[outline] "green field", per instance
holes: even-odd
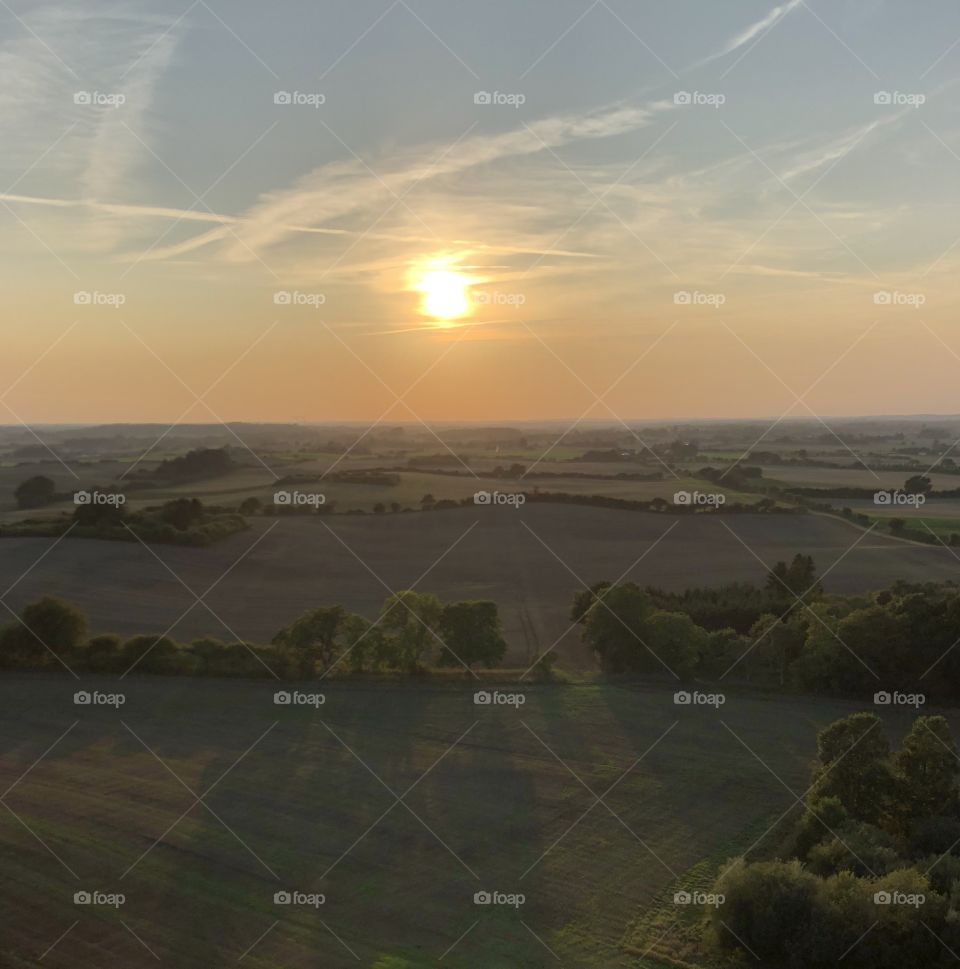
[[[0,840],[5,895],[0,910],[0,964],[15,969],[39,964],[59,969],[98,965],[148,966],[157,960],[184,969],[237,964],[262,969],[303,965],[385,967],[451,966],[455,969],[634,966],[662,925],[664,897],[755,841],[779,815],[806,789],[817,729],[855,708],[851,703],[730,695],[721,712],[674,706],[671,687],[545,686],[527,688],[524,707],[476,707],[472,685],[330,683],[320,710],[273,706],[274,683],[149,679],[103,681],[27,673],[0,681],[0,783],[8,790]],[[121,711],[74,707],[71,696],[77,687],[127,693]],[[127,899],[119,910],[73,905],[75,890],[122,892]],[[278,889],[324,894],[320,909],[276,906],[272,897]],[[524,894],[520,908],[474,905],[479,890]],[[681,952],[688,943],[682,931],[658,939],[657,953]]]

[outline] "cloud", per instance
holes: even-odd
[[[788,2],[774,7],[767,15],[749,26],[734,36],[719,50],[707,56],[692,66],[700,67],[729,55],[751,43],[766,31],[770,29],[793,10],[802,4],[805,0],[788,0]]]

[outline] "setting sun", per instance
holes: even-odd
[[[424,315],[443,320],[449,320],[465,316],[469,309],[469,300],[467,290],[470,284],[470,278],[458,272],[446,270],[429,271],[421,277],[415,289],[423,294],[421,309]]]

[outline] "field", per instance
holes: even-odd
[[[95,632],[164,633],[186,641],[203,635],[264,641],[309,607],[339,602],[371,619],[390,591],[414,586],[444,598],[491,598],[499,604],[510,649],[508,664],[528,663],[559,639],[558,657],[572,667],[586,663],[566,616],[573,596],[586,583],[621,577],[676,590],[695,584],[715,585],[734,580],[763,582],[766,566],[800,552],[812,555],[831,592],[859,593],[884,587],[899,579],[947,579],[957,577],[956,559],[946,548],[913,544],[862,531],[842,521],[819,515],[676,516],[562,505],[530,504],[518,510],[485,506],[404,515],[253,519],[251,529],[207,549],[66,538],[52,548],[49,538],[4,538],[0,578],[13,608],[51,592],[84,608]]]
[[[330,683],[320,710],[273,706],[273,683],[144,679],[104,681],[38,674],[6,677],[0,683],[0,782],[5,793],[0,855],[5,875],[0,918],[0,964],[15,969],[41,964],[56,969],[95,965],[203,967],[242,964],[252,969],[308,966],[420,969],[439,964],[457,969],[653,966],[637,953],[672,951],[672,933],[647,938],[643,916],[662,910],[665,897],[701,874],[703,858],[747,849],[806,790],[817,729],[855,708],[851,703],[730,695],[721,711],[674,706],[670,687],[548,686],[528,688],[523,707],[475,707],[471,685]],[[126,692],[122,710],[76,708],[71,695],[78,688]],[[78,889],[125,895],[120,909],[73,905]],[[274,905],[278,889],[325,895],[320,908]],[[521,907],[474,905],[473,894],[483,890],[525,895]],[[907,715],[890,716],[900,734]]]

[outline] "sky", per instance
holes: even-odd
[[[0,422],[459,421],[745,418],[959,412],[954,388],[960,378],[957,277],[960,260],[960,6],[941,0],[915,5],[877,0],[484,0],[280,0],[272,4],[242,0],[0,0],[0,305],[6,338],[0,364]]]

